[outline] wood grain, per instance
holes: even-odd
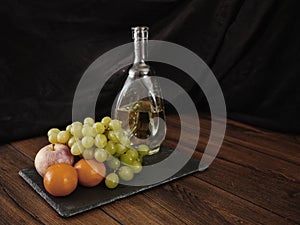
[[[228,141],[227,134],[216,160],[206,173],[195,175],[198,177],[211,184],[212,184],[251,202],[256,205],[259,205],[266,209],[282,216],[292,221],[300,223],[300,173],[296,173],[300,170],[297,159],[284,161],[283,157],[277,157],[276,150],[270,154],[271,151],[263,152],[262,147],[260,151],[253,150],[252,147],[248,147],[246,142],[240,143],[238,138],[234,142]],[[199,138],[198,151],[202,152],[207,144],[208,137],[210,130],[210,121],[201,120],[201,125],[206,124],[206,126],[201,126],[201,137]],[[260,136],[271,136],[272,144],[268,142],[269,148],[281,141],[278,136],[276,140],[277,133],[264,131]],[[171,130],[176,130],[178,125],[178,121],[172,120],[168,123]],[[291,155],[297,155],[300,149],[298,145],[298,148],[290,148]],[[171,146],[175,145],[172,141],[176,134],[169,135],[173,139],[165,142]],[[258,140],[267,140],[261,137],[256,140],[258,144],[266,144],[266,141],[262,142]],[[185,145],[188,146],[189,144],[188,138],[185,138]],[[193,124],[185,124],[191,129],[193,129]],[[227,133],[233,130],[233,127],[227,129]],[[286,138],[286,140],[292,141],[293,139]],[[291,144],[297,145],[296,141]]]
[[[1,186],[0,195],[1,203],[0,224],[121,224],[300,224],[300,140],[299,135],[282,134],[227,120],[227,128],[225,137],[219,153],[209,169],[152,189],[88,212],[64,220],[18,176],[17,172],[21,169],[32,166],[35,155],[39,149],[48,143],[46,135],[39,137],[14,142],[0,147],[1,159],[1,169],[0,178]],[[193,156],[200,159],[207,144],[211,129],[210,117],[205,114],[200,114],[200,135],[195,135],[195,124],[189,119],[189,115],[185,115],[185,122],[181,124],[178,116],[169,116],[167,121],[168,131],[164,145],[174,148],[178,145],[178,140],[181,134],[183,143],[180,149],[189,152],[193,151],[191,143],[196,141],[197,147]]]
[[[269,154],[264,152],[259,151],[255,151],[251,148],[247,146],[241,145],[238,141],[234,142],[228,141],[226,136],[217,157],[225,160],[251,168],[262,171],[268,174],[278,176],[283,176],[288,179],[292,181],[300,181],[300,173],[295,173],[295,171],[299,170],[299,166],[297,164]],[[173,120],[168,124],[171,131],[171,136],[170,133],[168,139],[165,143],[173,147],[176,146],[176,141],[178,138],[178,134],[175,134],[173,130],[178,130],[178,122]],[[203,152],[207,144],[209,134],[209,130],[205,129],[201,125],[201,135],[198,141],[197,151]],[[188,135],[184,139],[184,146],[189,147],[191,139]],[[292,149],[291,155],[297,155],[300,151],[300,145],[296,148]],[[191,129],[191,134],[193,131],[193,124],[188,124],[189,129]],[[273,142],[272,146],[277,144],[281,140],[277,138],[277,142]],[[201,121],[202,125],[205,122]],[[273,135],[275,133],[270,133]]]
[[[293,182],[288,180],[283,177],[275,177],[265,173],[218,159],[217,158],[208,170],[207,173],[198,174],[194,175],[202,180],[222,189],[227,192],[239,197],[245,200],[283,217],[291,221],[298,223],[300,222],[300,210],[299,206],[300,204],[300,186],[298,182]]]
[[[185,224],[185,222],[179,214],[173,214],[168,207],[165,207],[157,203],[151,198],[149,198],[143,194],[137,194],[139,195],[132,196],[102,207],[104,211],[118,220],[125,224],[157,224],[164,225],[167,221],[171,224]],[[160,195],[156,195],[156,198],[160,198]]]
[[[136,195],[124,200],[113,203],[101,208],[107,214],[113,217],[117,221],[122,221],[122,223],[131,224],[149,224],[149,221],[154,224],[164,224],[163,220],[164,221],[169,221],[173,224],[185,224],[178,215],[171,214],[167,209],[154,202],[152,199],[147,198],[143,194],[139,195]],[[43,145],[47,144],[46,138],[42,137],[40,138],[30,139],[11,143],[12,147],[21,150],[21,152],[26,153],[27,157],[33,159],[36,153]]]
[[[252,126],[244,124],[228,119],[226,124],[227,126],[225,140],[229,142],[249,148],[254,151],[258,151],[262,153],[267,154],[288,161],[292,162],[300,166],[300,144],[299,139],[300,135],[278,133],[263,129],[256,128]],[[210,130],[210,118],[206,114],[202,114],[201,126],[202,130],[207,134]]]
[[[208,220],[210,224],[266,224],[271,220],[276,221],[280,224],[294,224],[285,219],[238,197],[197,178],[199,175],[201,178],[201,171],[194,176],[197,177],[189,176],[162,186],[162,188],[154,188],[153,190],[145,192],[145,194],[156,201],[160,204],[169,209],[172,209],[172,213],[180,215],[186,224],[205,224]],[[155,196],[161,196],[158,198]]]
[[[44,135],[40,137],[35,137],[30,139],[20,140],[21,141],[12,142],[11,144],[15,149],[20,151],[25,154],[33,160],[34,160],[35,156],[39,150],[40,149],[49,143],[46,135]]]
[[[0,174],[1,190],[0,196],[1,202],[0,218],[4,224],[29,224],[33,223],[40,224],[65,224],[69,223],[78,224],[97,224],[100,218],[103,223],[108,224],[118,224],[115,220],[102,211],[98,210],[93,210],[83,221],[77,216],[69,218],[71,219],[66,220],[61,217],[41,198],[36,194],[18,174],[19,169],[31,167],[33,164],[32,160],[25,156],[8,145],[0,146],[1,162],[1,172]],[[10,209],[7,212],[6,209]],[[14,220],[17,223],[13,223]]]

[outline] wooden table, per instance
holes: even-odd
[[[1,159],[0,176],[1,187],[0,198],[0,224],[300,224],[300,136],[281,134],[260,129],[229,120],[228,120],[225,140],[217,157],[208,170],[194,174],[104,206],[69,218],[61,218],[18,174],[18,170],[33,166],[33,160],[36,153],[40,148],[48,143],[45,136],[13,142],[0,146]],[[165,145],[173,148],[176,144],[180,127],[176,116],[168,116],[168,133]],[[198,157],[205,148],[210,130],[210,120],[208,116],[201,116],[201,132],[197,149],[200,153],[194,155]],[[194,124],[184,124],[192,132]]]

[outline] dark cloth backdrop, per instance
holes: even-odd
[[[225,98],[229,117],[243,122],[278,131],[300,133],[300,123],[298,116],[300,112],[299,88],[300,64],[300,27],[299,0],[194,0],[190,1],[178,0],[166,0],[162,1],[152,0],[118,1],[110,0],[57,0],[51,1],[29,0],[3,0],[0,4],[1,33],[0,40],[0,142],[45,134],[50,127],[63,127],[71,121],[72,101],[77,84],[87,67],[100,55],[116,46],[131,42],[130,26],[147,25],[151,30],[151,39],[171,41],[188,48],[201,57],[212,69],[222,88]],[[96,112],[99,117],[110,112],[111,103],[120,87],[120,82],[126,75],[122,70],[108,82],[100,94]],[[207,110],[201,90],[190,79],[183,79],[180,71],[173,68],[173,79],[179,83],[184,80],[183,85],[193,98],[201,110]],[[157,65],[157,71],[168,71]]]

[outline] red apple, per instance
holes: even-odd
[[[68,146],[61,144],[49,144],[40,149],[36,155],[34,163],[36,169],[39,174],[43,177],[48,167],[57,163],[66,163],[72,165],[74,162],[74,157],[70,152],[70,150]]]

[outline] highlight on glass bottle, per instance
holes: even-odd
[[[148,27],[132,27],[132,33],[134,41],[134,59],[132,67],[129,70],[128,76],[118,98],[114,111],[114,117],[122,122],[122,127],[127,133],[131,141],[131,145],[135,148],[142,144],[149,146],[150,150],[149,154],[154,154],[158,152],[166,134],[166,126],[164,108],[162,94],[159,84],[153,75],[153,71],[146,62],[147,58]]]

